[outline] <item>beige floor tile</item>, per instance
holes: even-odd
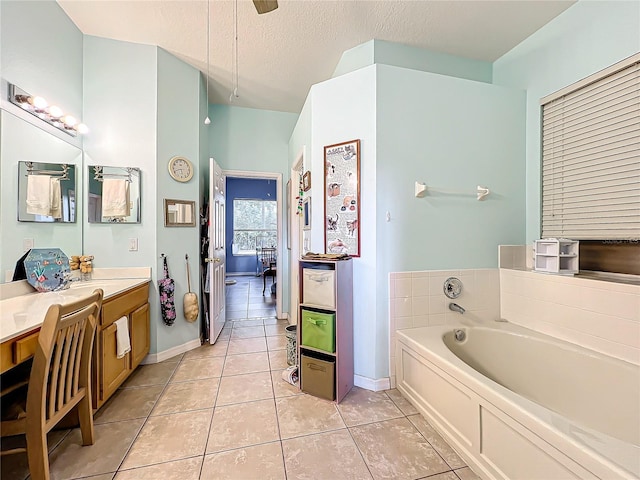
[[[334,403],[307,395],[298,395],[276,399],[276,405],[280,428],[280,434],[282,439],[346,428]]]
[[[214,345],[207,344],[203,345],[184,354],[184,360],[190,360],[198,358],[214,357],[225,356],[227,351],[228,343],[228,339],[218,339]]]
[[[402,412],[405,415],[413,415],[419,413],[417,409],[406,399],[404,397],[401,392],[396,389],[386,390],[385,392],[388,396]]]
[[[168,363],[162,363],[139,366],[123,384],[123,388],[157,385],[165,385],[169,380],[176,368],[178,364],[173,362]]]
[[[372,478],[358,449],[347,430],[336,431],[284,440],[282,444],[284,453],[285,465],[288,478],[313,480],[338,479],[363,480]]]
[[[184,353],[183,353],[176,355],[160,362],[161,363],[178,363],[183,359],[184,355]]]
[[[214,406],[219,384],[219,378],[209,378],[194,381],[177,383],[170,383],[165,389],[152,412],[152,416],[163,415],[194,410],[213,408]]]
[[[455,474],[458,476],[460,480],[481,480],[481,477],[480,477],[468,467],[466,467],[455,470]]]
[[[233,355],[237,354],[259,352],[267,350],[266,342],[264,337],[261,338],[233,339],[229,341],[229,345],[227,355]]]
[[[273,391],[270,372],[260,372],[248,374],[225,377],[221,377],[216,406],[219,406],[265,399],[273,398]]]
[[[144,387],[120,389],[111,397],[107,403],[100,408],[94,417],[94,423],[98,424],[132,419],[137,418],[145,418],[148,416],[163,390],[164,386],[159,385]]]
[[[206,453],[212,453],[271,442],[279,440],[279,436],[275,405],[272,399],[218,407],[215,408],[206,449]]]
[[[269,351],[280,350],[285,349],[287,341],[285,336],[270,336],[266,337],[267,345]]]
[[[288,325],[282,324],[276,324],[274,325],[265,325],[264,330],[265,328],[265,333],[268,337],[269,336],[285,335],[285,327]]]
[[[285,480],[285,473],[280,442],[253,446],[205,456],[200,480]]]
[[[278,319],[274,317],[273,317],[263,319],[264,326],[271,325],[279,325],[285,327],[289,325],[289,322],[285,319]]]
[[[353,387],[339,405],[338,403],[338,408],[347,426],[352,426],[381,421],[405,416],[387,396],[384,392],[374,392],[357,387]]]
[[[190,360],[183,360],[179,365],[175,373],[171,379],[171,383],[181,382],[207,378],[220,377],[221,375],[224,362],[224,357],[207,357],[203,358],[198,358]]]
[[[371,472],[375,479],[419,478],[451,470],[448,466],[416,429],[405,417],[356,427],[349,429]]]
[[[234,329],[239,328],[250,327],[259,326],[263,326],[263,320],[261,319],[241,319],[239,320],[234,320],[233,323],[233,327]]]
[[[275,397],[277,398],[296,395],[301,395],[302,393],[298,386],[299,385],[292,385],[282,379],[282,371],[280,370],[271,371],[274,393]]]
[[[85,477],[84,476],[82,480],[112,480],[117,472],[113,472],[109,473],[95,476]]]
[[[181,460],[128,470],[118,472],[114,479],[115,480],[199,480],[200,472],[204,457],[199,456]]]
[[[450,446],[420,414],[407,417],[411,422],[452,469],[466,466],[466,464]]]
[[[428,477],[428,480],[459,480],[457,476],[456,476],[454,472],[450,471],[451,472],[447,472],[431,476]]]
[[[265,336],[264,327],[260,325],[261,326],[251,326],[239,327],[234,323],[230,339],[241,339],[248,338],[263,337]]]
[[[81,434],[79,429],[74,429],[49,456],[51,480],[72,479],[94,475],[105,474],[116,471],[143,424],[144,419],[136,419],[99,425],[95,425],[95,443],[90,446],[82,446]]]
[[[265,371],[269,371],[269,358],[266,352],[257,352],[255,353],[250,353],[226,356],[223,372],[223,376],[228,376],[259,372]]]
[[[275,314],[275,307],[271,307],[273,308],[263,309],[253,309],[249,310],[247,314],[247,318],[255,318],[264,317]]]
[[[203,455],[213,409],[179,413],[149,418],[131,448],[122,465],[121,469],[128,469],[181,459],[199,455]]]
[[[27,455],[26,453],[19,453],[10,455],[3,456],[0,462],[0,479],[24,480],[29,474]],[[48,451],[50,452],[60,444],[70,431],[67,428],[63,430],[53,430],[47,435]],[[4,438],[2,443],[3,449],[9,449],[22,447],[26,447],[26,441],[23,436],[21,437]]]
[[[287,360],[287,354],[286,350],[276,350],[268,352],[270,369],[273,370],[277,370],[281,371],[288,367]]]

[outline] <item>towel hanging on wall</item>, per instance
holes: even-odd
[[[53,177],[46,175],[27,175],[27,186],[26,213],[34,215],[42,215],[49,216],[51,213],[51,189]]]
[[[124,217],[129,216],[130,212],[129,207],[130,202],[129,195],[129,181],[121,179],[104,178],[102,184],[102,215],[108,217]]]

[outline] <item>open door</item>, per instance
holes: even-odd
[[[210,177],[209,186],[210,194],[209,223],[210,227],[209,236],[209,255],[207,259],[210,272],[210,292],[209,301],[210,323],[210,343],[214,344],[224,326],[226,317],[225,306],[225,282],[226,278],[225,271],[225,180],[220,167],[213,158],[210,158]]]

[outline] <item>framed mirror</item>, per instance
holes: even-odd
[[[89,223],[141,223],[141,172],[139,168],[129,167],[97,166],[91,164],[88,168],[89,179],[88,186],[87,215]]]
[[[195,201],[168,199],[164,199],[164,223],[165,227],[192,227],[196,226],[196,218]]]
[[[35,222],[50,223],[54,222],[67,223],[76,223],[76,165],[27,161],[18,161],[18,222]]]

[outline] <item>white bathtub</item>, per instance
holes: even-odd
[[[538,480],[599,478],[603,479],[640,478],[640,367],[507,323],[496,322],[491,328],[442,326],[417,328],[397,331],[396,371],[398,388],[431,422],[478,474],[485,478]],[[464,330],[467,338],[460,343],[454,339],[454,328]]]

